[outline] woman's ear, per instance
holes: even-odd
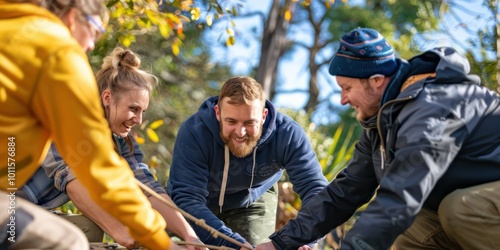
[[[76,30],[76,25],[77,11],[79,11],[75,8],[70,8],[61,18],[61,19],[66,26],[67,26],[70,31],[70,32],[74,32],[75,28]]]
[[[111,93],[107,88],[106,91],[105,89],[101,95],[101,100],[103,104],[103,106],[108,107],[110,105],[111,99]]]

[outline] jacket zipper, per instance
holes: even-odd
[[[377,126],[378,134],[380,139],[380,143],[381,163],[381,168],[383,171],[384,167],[386,158],[385,144],[385,141],[382,135],[381,130],[381,116],[382,110],[390,104],[393,104],[399,102],[407,101],[413,99],[413,96],[408,96],[408,97],[392,100],[385,103],[380,109],[377,116]]]

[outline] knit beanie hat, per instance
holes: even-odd
[[[332,75],[363,79],[376,74],[380,74],[387,76],[394,74],[397,69],[398,65],[396,61],[393,49],[383,36],[373,29],[365,28],[357,28],[347,33],[341,38],[339,48],[329,65],[329,73]]]

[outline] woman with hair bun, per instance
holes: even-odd
[[[128,163],[136,178],[154,190],[164,198],[171,201],[162,186],[157,182],[149,171],[148,166],[142,162],[143,154],[136,141],[130,133],[133,126],[142,124],[142,115],[147,109],[151,94],[158,81],[154,75],[140,69],[141,60],[134,52],[117,47],[105,58],[100,70],[96,76],[101,102],[104,109],[104,114],[109,124],[115,144],[115,149]],[[47,157],[33,178],[29,180],[22,190],[28,199],[46,208],[51,209],[72,200],[75,205],[84,215],[62,216],[84,231],[90,242],[101,242],[103,238],[103,230],[118,243],[130,249],[138,247],[138,243],[128,233],[126,227],[93,202],[85,189],[74,175],[69,167],[61,158],[53,144]],[[152,197],[147,196],[153,207],[163,216],[167,223],[168,229],[186,241],[194,242],[200,242],[194,231],[181,214]],[[45,183],[44,187],[39,187],[41,182]]]
[[[165,230],[166,224],[160,213],[153,209],[145,196],[136,184],[132,173],[127,166],[127,162],[114,151],[111,132],[100,105],[96,82],[85,53],[93,49],[95,42],[105,30],[107,11],[101,0],[0,0],[0,86],[0,158],[4,161],[0,165],[0,249],[90,249],[83,233],[70,223],[22,199],[20,190],[23,184],[35,173],[46,156],[53,141],[64,159],[95,202],[129,228],[130,235],[149,249],[176,249],[176,245],[171,243]]]

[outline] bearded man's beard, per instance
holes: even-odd
[[[235,156],[239,158],[242,158],[247,156],[250,154],[257,144],[257,143],[261,136],[262,132],[262,128],[261,126],[260,131],[253,136],[245,135],[244,138],[246,139],[244,143],[239,144],[235,143],[235,142],[234,138],[238,138],[238,136],[233,132],[228,136],[230,137],[225,137],[222,133],[223,130],[222,123],[219,125],[221,126],[221,130],[220,135],[225,144],[227,145],[231,153]]]

